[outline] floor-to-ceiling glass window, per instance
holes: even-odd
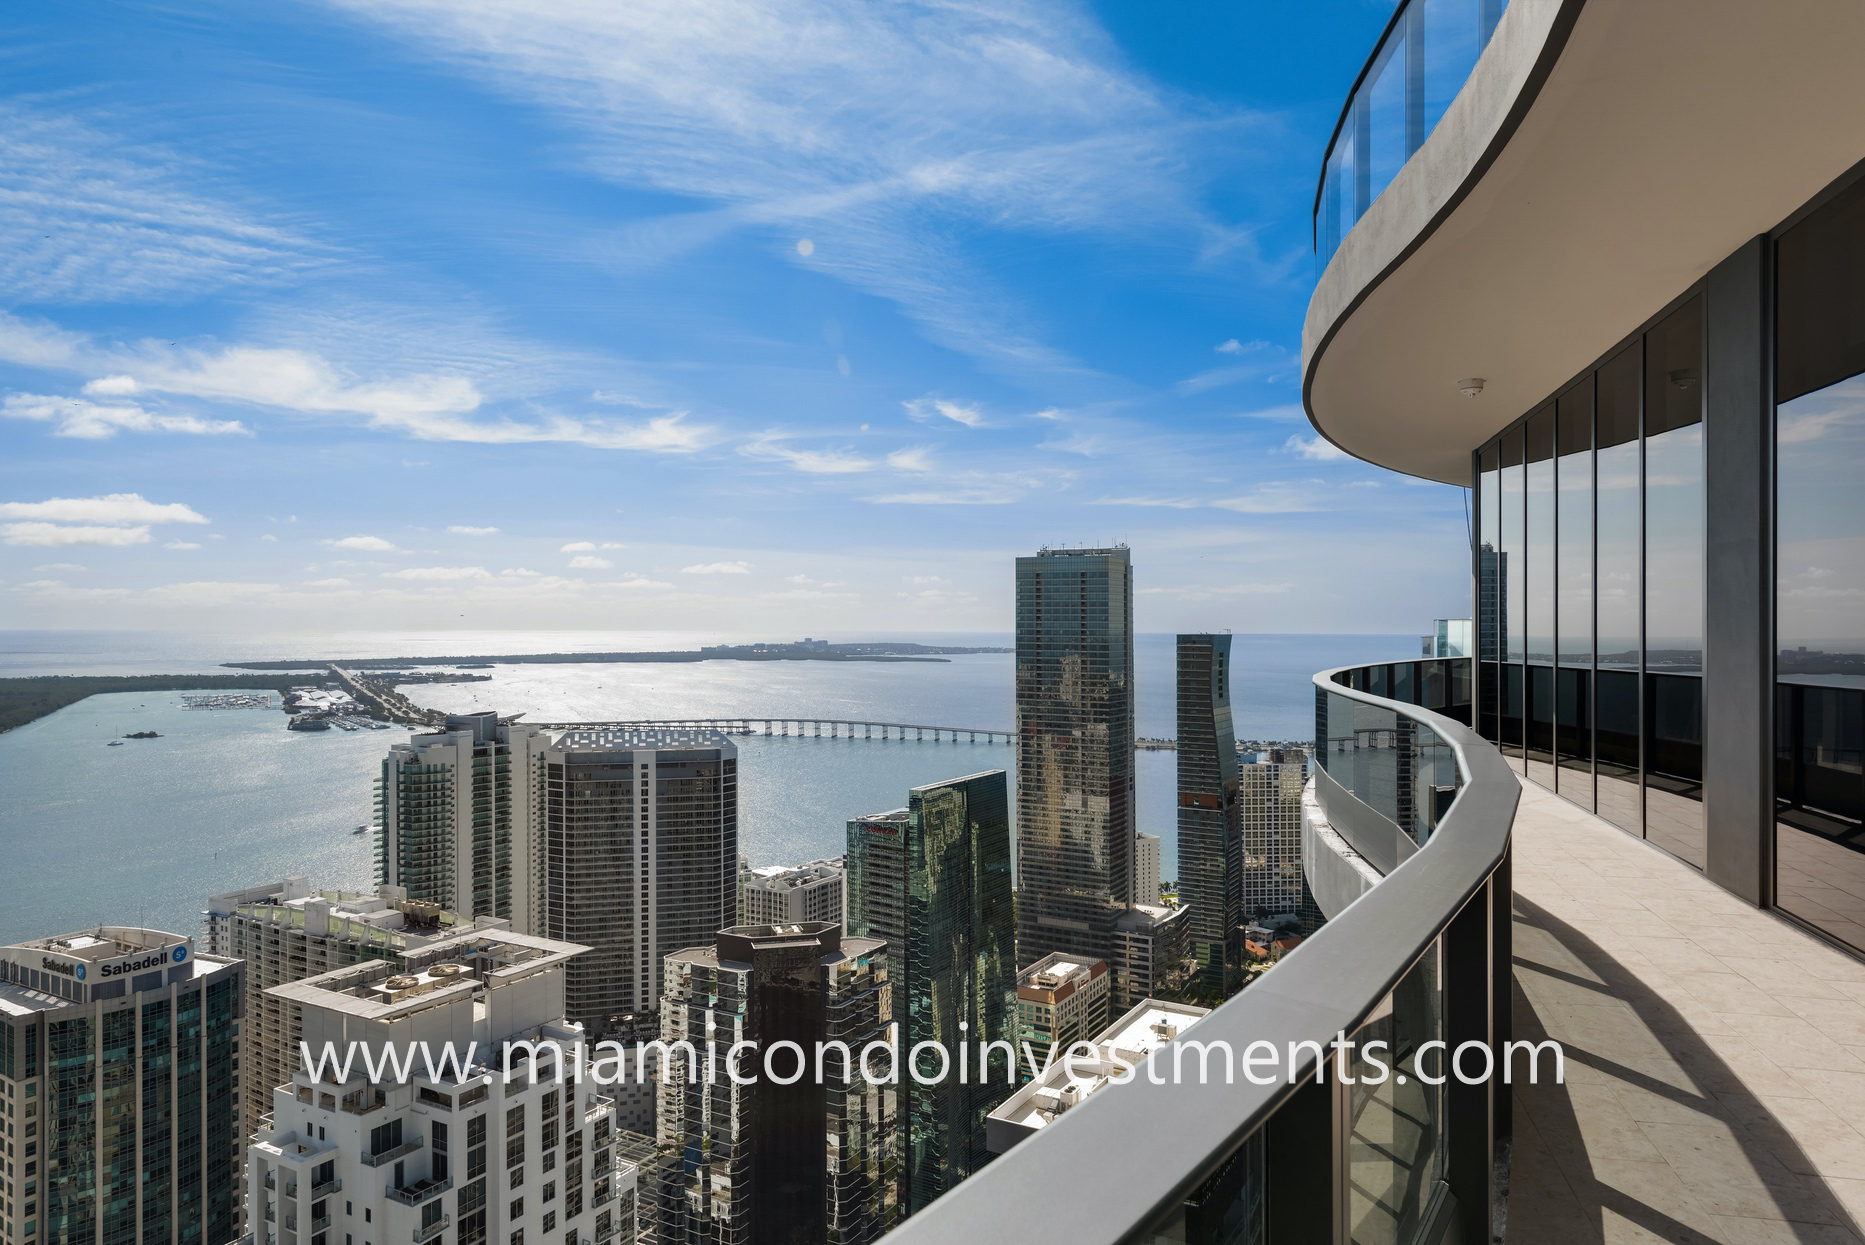
[[[1476,561],[1476,614],[1479,632],[1478,648],[1479,692],[1481,711],[1479,733],[1494,742],[1500,739],[1500,678],[1502,606],[1500,543],[1498,448],[1492,443],[1479,451],[1477,492],[1480,528]]]
[[[1704,511],[1702,417],[1703,370],[1701,301],[1693,298],[1646,334],[1645,479],[1645,832],[1647,839],[1700,868],[1704,862],[1704,827],[1702,805],[1702,682],[1704,607]]]
[[[1500,475],[1499,502],[1500,538],[1498,570],[1503,606],[1499,740],[1502,749],[1518,770],[1522,770],[1523,722],[1523,672],[1525,627],[1524,556],[1524,487],[1523,432],[1519,426],[1502,435],[1499,444]]]
[[[1524,717],[1526,774],[1549,789],[1554,787],[1554,758],[1555,550],[1554,403],[1548,403],[1529,417],[1524,426],[1525,487],[1524,560],[1523,570],[1526,628],[1524,639]]]
[[[1556,779],[1558,793],[1590,810],[1594,808],[1592,701],[1594,608],[1593,603],[1593,436],[1594,378],[1591,373],[1559,396],[1556,405],[1556,588],[1555,751],[1559,768]]]
[[[1601,366],[1596,372],[1596,629],[1595,742],[1598,814],[1631,833],[1642,833],[1640,696],[1642,588],[1639,426],[1642,385],[1642,345],[1635,341]]]
[[[1777,340],[1776,401],[1777,527],[1776,906],[1853,946],[1865,951],[1865,639],[1865,189],[1862,182],[1781,235],[1777,248]]]

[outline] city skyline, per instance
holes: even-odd
[[[1412,620],[1462,612],[1450,559],[1464,532],[1460,490],[1407,480],[1340,456],[1301,419],[1297,329],[1313,271],[1304,201],[1340,97],[1391,6],[1378,0],[1218,7],[1149,22],[1121,7],[1029,0],[1005,10],[772,4],[740,24],[649,4],[615,11],[527,5],[524,41],[502,39],[500,7],[313,4],[265,13],[192,0],[177,6],[115,5],[107,36],[54,9],[8,15],[10,167],[33,206],[0,216],[11,257],[0,276],[0,603],[16,626],[308,629],[333,616],[360,627],[712,629],[721,613],[752,610],[771,627],[819,633],[855,610],[911,610],[916,630],[1001,629],[999,560],[1050,541],[1129,542],[1150,550],[1144,629],[1186,631],[1244,618],[1263,631],[1411,630]],[[1332,539],[1348,574],[1324,576],[1294,551],[1297,537]],[[800,60],[758,56],[771,43],[813,50]],[[854,496],[866,515],[857,529],[840,521]]]

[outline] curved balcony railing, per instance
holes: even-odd
[[[1469,77],[1509,0],[1407,0],[1400,4],[1350,92],[1325,155],[1314,208],[1314,239],[1318,272],[1325,268],[1341,241],[1431,133]]]
[[[1427,1083],[1444,1070],[1435,1050],[1421,1068],[1421,1045],[1485,1043],[1500,1062],[1510,1034],[1510,834],[1520,787],[1501,754],[1449,714],[1363,689],[1393,666],[1346,668],[1317,674],[1317,799],[1324,817],[1352,819],[1363,832],[1384,817],[1388,837],[1407,836],[1416,847],[1369,891],[1328,920],[1271,970],[1151,1057],[1164,1085],[1143,1074],[1102,1089],[924,1210],[889,1236],[903,1245],[972,1245],[981,1240],[1069,1241],[1077,1245],[1150,1245],[1154,1242],[1390,1242],[1401,1245],[1492,1239],[1509,1125],[1507,1086],[1495,1081]],[[1274,1077],[1250,1079],[1242,1056],[1258,1042],[1289,1055]],[[1374,1038],[1387,1042],[1392,1073],[1379,1082],[1360,1052]],[[1417,797],[1421,774],[1435,801],[1421,823]],[[1210,1075],[1173,1077],[1182,1050],[1187,1074],[1210,1057]],[[1468,659],[1398,666],[1461,667],[1468,688]],[[1417,679],[1412,696],[1429,698],[1433,683]],[[1221,1046],[1233,1077],[1217,1072]],[[1352,1053],[1331,1045],[1350,1036]]]

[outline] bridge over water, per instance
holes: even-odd
[[[1015,732],[998,729],[827,718],[778,718],[738,717],[734,718],[676,719],[558,723],[525,723],[549,730],[657,729],[705,729],[733,735],[758,735],[779,737],[852,738],[890,740],[1013,744]]]

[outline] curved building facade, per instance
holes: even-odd
[[[1401,7],[1344,111],[1316,196],[1316,249],[1323,267],[1304,331],[1304,398],[1313,425],[1334,444],[1372,463],[1473,489],[1472,612],[1479,622],[1474,722],[1522,775],[1694,866],[1719,885],[1865,955],[1865,498],[1857,484],[1865,442],[1865,103],[1846,51],[1865,37],[1865,8],[1836,2],[1704,0],[1681,22],[1676,6],[1629,0],[1413,0]]]

